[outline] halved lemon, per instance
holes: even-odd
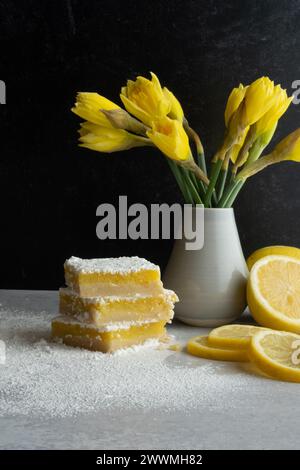
[[[247,295],[248,305],[253,316],[260,325],[274,329],[289,331],[296,333],[300,333],[300,261],[290,257],[278,255],[271,255],[263,258],[255,263],[250,273],[247,286]]]
[[[273,255],[280,255],[292,257],[298,259],[300,259],[300,249],[295,247],[276,245],[274,246],[270,246],[258,249],[249,256],[246,262],[249,270],[250,271],[252,267],[257,261],[266,256]]]
[[[267,331],[261,331],[254,335],[251,340],[249,350],[249,356],[251,361],[263,372],[274,378],[287,381],[300,382],[300,336],[289,332],[286,332],[266,330]]]
[[[204,358],[225,361],[232,361],[245,362],[249,361],[247,350],[228,348],[223,348],[213,347],[209,345],[207,336],[199,336],[189,340],[187,344],[187,352],[193,355]]]
[[[225,325],[214,329],[209,333],[208,338],[208,342],[210,346],[215,347],[227,347],[235,349],[238,348],[247,349],[250,343],[251,337],[259,331],[264,329],[264,328],[251,325],[233,324]]]

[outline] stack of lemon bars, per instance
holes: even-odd
[[[52,335],[55,339],[62,340],[65,344],[97,351],[110,352],[140,344],[150,339],[164,340],[166,336],[165,324],[171,322],[174,314],[174,303],[178,301],[176,294],[172,291],[164,289],[160,276],[160,268],[147,260],[137,257],[104,258],[100,259],[83,259],[72,257],[64,263],[66,288],[61,288],[59,292],[60,303],[59,308],[60,315],[52,320]]]

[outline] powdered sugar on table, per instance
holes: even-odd
[[[69,347],[50,341],[50,322],[57,310],[57,293],[38,292],[26,295],[15,293],[12,302],[7,294],[1,299],[0,322],[0,338],[6,343],[6,363],[0,366],[0,416],[31,415],[53,417],[58,416],[62,417],[113,410],[136,410],[187,411],[211,408],[222,410],[225,402],[227,409],[242,406],[245,396],[256,396],[266,392],[269,396],[285,384],[268,380],[245,372],[240,365],[215,362],[200,359],[181,352],[157,349],[157,343],[150,342],[142,347],[136,347],[108,355]],[[205,332],[198,329],[178,324],[167,328],[183,345],[189,337]]]

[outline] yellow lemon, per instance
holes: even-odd
[[[273,255],[280,255],[289,256],[298,259],[300,259],[300,249],[295,247],[285,246],[275,245],[277,246],[270,246],[258,249],[249,256],[246,262],[249,270],[250,271],[255,262],[266,256]]]
[[[275,329],[289,331],[296,333],[300,333],[300,260],[290,257],[278,255],[270,255],[261,259],[254,264],[250,273],[247,286],[247,298],[249,307],[252,314],[255,319],[260,325]]]
[[[300,336],[289,332],[275,331],[267,330],[265,331],[261,331],[254,335],[251,340],[249,350],[249,356],[251,361],[262,371],[272,377],[281,380],[296,382],[300,382]]]
[[[208,344],[213,347],[223,348],[242,349],[247,349],[250,343],[251,337],[259,331],[266,329],[251,325],[231,324],[233,325],[225,325],[214,329],[209,333],[208,338]]]
[[[211,346],[208,342],[208,336],[199,336],[189,340],[187,344],[187,352],[192,355],[204,358],[225,361],[232,361],[245,362],[249,361],[247,351],[242,349],[224,348],[220,348]]]

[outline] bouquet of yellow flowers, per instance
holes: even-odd
[[[230,93],[225,110],[225,132],[223,142],[213,157],[208,171],[201,139],[194,129],[189,125],[179,101],[168,88],[162,87],[157,76],[151,72],[151,80],[140,76],[134,81],[128,79],[126,87],[122,87],[120,97],[125,109],[121,107],[97,93],[81,92],[77,94],[77,99],[72,111],[85,120],[80,126],[80,146],[100,152],[108,153],[140,146],[155,146],[165,155],[186,203],[202,204],[206,207],[215,207],[224,208],[231,207],[238,193],[244,184],[246,179],[271,164],[286,160],[300,161],[300,129],[296,130],[280,142],[271,153],[261,157],[263,151],[273,137],[278,121],[288,108],[293,97],[288,97],[286,91],[267,77],[261,77],[246,87],[241,84]]]

